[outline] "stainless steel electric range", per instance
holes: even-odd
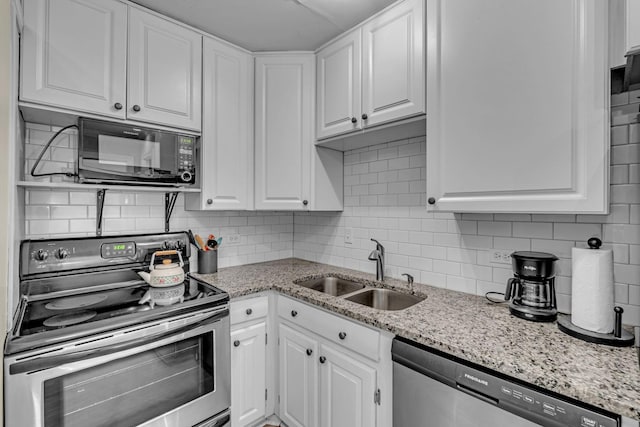
[[[76,426],[226,426],[229,421],[230,391],[229,298],[225,292],[187,275],[182,296],[169,305],[142,303],[149,286],[137,273],[147,271],[152,253],[168,249],[178,250],[186,262],[183,269],[188,273],[190,249],[187,233],[46,240],[25,240],[20,247],[20,299],[5,346],[5,421],[11,426],[71,427]]]

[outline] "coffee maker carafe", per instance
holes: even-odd
[[[509,301],[509,307],[511,314],[527,320],[541,322],[551,322],[557,319],[557,310],[555,290],[555,263],[558,259],[555,255],[541,252],[519,251],[511,254],[514,277],[508,280],[504,299]]]

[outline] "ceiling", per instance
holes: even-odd
[[[252,51],[303,50],[313,50],[397,0],[179,0],[132,0],[136,3],[185,23]]]

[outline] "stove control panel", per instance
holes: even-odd
[[[87,268],[113,267],[118,265],[129,266],[133,263],[148,265],[152,253],[165,249],[175,249],[180,250],[186,262],[190,255],[189,237],[184,231],[172,233],[87,237],[56,239],[34,239],[22,241],[20,247],[20,279],[32,278],[37,275],[67,272],[73,272]]]
[[[101,245],[101,256],[107,259],[111,258],[128,257],[135,257],[136,253],[136,246],[135,242],[131,241],[121,242],[106,243]]]

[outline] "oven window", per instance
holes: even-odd
[[[214,390],[213,332],[207,333],[84,370],[45,381],[44,386],[44,405],[45,427],[115,426],[122,427],[134,426],[165,413]]]
[[[118,172],[126,172],[130,168],[140,168],[161,169],[160,156],[160,143],[150,140],[141,140],[129,138],[125,138],[108,135],[98,135],[98,163],[103,166],[108,166],[108,169]]]

